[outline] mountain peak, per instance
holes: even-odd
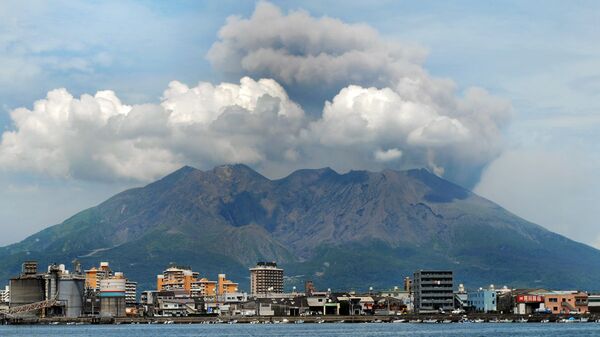
[[[248,166],[244,164],[237,163],[235,164],[231,164],[221,165],[216,167],[212,170],[210,172],[217,176],[220,180],[227,181],[245,179],[253,179],[267,180],[267,178],[262,175]]]

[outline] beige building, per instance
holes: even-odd
[[[283,293],[283,269],[277,267],[276,262],[258,262],[256,266],[250,269],[250,289],[252,295],[274,293]]]

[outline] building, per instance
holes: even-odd
[[[543,294],[544,300],[544,306],[554,314],[584,313],[589,312],[588,307],[588,294],[584,292],[574,291],[552,291],[547,293]]]
[[[480,288],[477,290],[467,292],[467,305],[474,310],[478,312],[485,312],[483,313],[493,312],[497,311],[497,295],[495,289],[486,289]]]
[[[99,291],[100,285],[99,280],[106,279],[113,275],[111,268],[110,270],[109,262],[100,262],[100,267],[93,267],[89,270],[85,270],[85,285],[86,289],[94,290],[95,291]]]
[[[270,293],[283,293],[283,269],[277,267],[276,262],[258,262],[256,266],[250,269],[250,289],[252,295]]]
[[[206,278],[201,278],[201,279],[193,281],[191,285],[191,289],[190,294],[193,297],[212,297],[216,296],[217,292],[217,281],[211,281]]]
[[[238,283],[236,283],[226,279],[226,275],[224,274],[219,274],[218,277],[218,282],[217,284],[218,288],[217,295],[220,295],[238,293]]]
[[[126,280],[126,284],[125,285],[126,289],[125,292],[125,296],[126,306],[129,307],[135,307],[137,303],[137,282]]]
[[[189,267],[174,266],[170,266],[161,275],[157,275],[157,291],[170,291],[181,290],[188,294],[188,296],[195,298],[202,297],[214,297],[225,294],[239,292],[239,284],[227,279],[225,274],[218,274],[218,281],[212,281],[206,278],[200,278],[200,274],[191,270]]]
[[[412,288],[414,299],[414,311],[417,313],[433,313],[443,311],[454,310],[453,271],[421,270],[414,273]]]
[[[600,313],[600,294],[596,293],[594,294],[588,294],[588,309],[590,313]]]
[[[171,266],[165,270],[162,275],[157,276],[157,291],[168,290],[166,291],[175,290],[183,290],[189,293],[192,288],[192,283],[199,280],[199,272],[193,272],[190,267]]]
[[[531,314],[545,310],[544,299],[543,294],[548,293],[548,290],[542,289],[516,289],[507,294],[512,300],[512,313],[522,315]],[[498,306],[499,311],[505,311],[506,307],[503,303],[503,298],[502,294],[497,294]]]
[[[0,290],[0,303],[4,303],[8,304],[10,300],[10,286],[6,285],[5,288]]]

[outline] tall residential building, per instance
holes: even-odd
[[[277,267],[276,262],[258,262],[256,266],[250,269],[250,289],[252,295],[272,293],[283,293],[283,269]]]
[[[127,280],[126,282],[125,289],[125,298],[126,306],[129,307],[134,307],[137,303],[137,282],[135,282]]]
[[[417,313],[431,313],[450,310],[454,309],[453,278],[453,271],[421,270],[414,273],[412,288],[414,299],[414,311]]]

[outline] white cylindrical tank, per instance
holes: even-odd
[[[105,317],[118,317],[125,316],[125,305],[126,283],[126,279],[122,278],[112,278],[100,280],[100,301],[101,305],[100,312],[100,316]]]

